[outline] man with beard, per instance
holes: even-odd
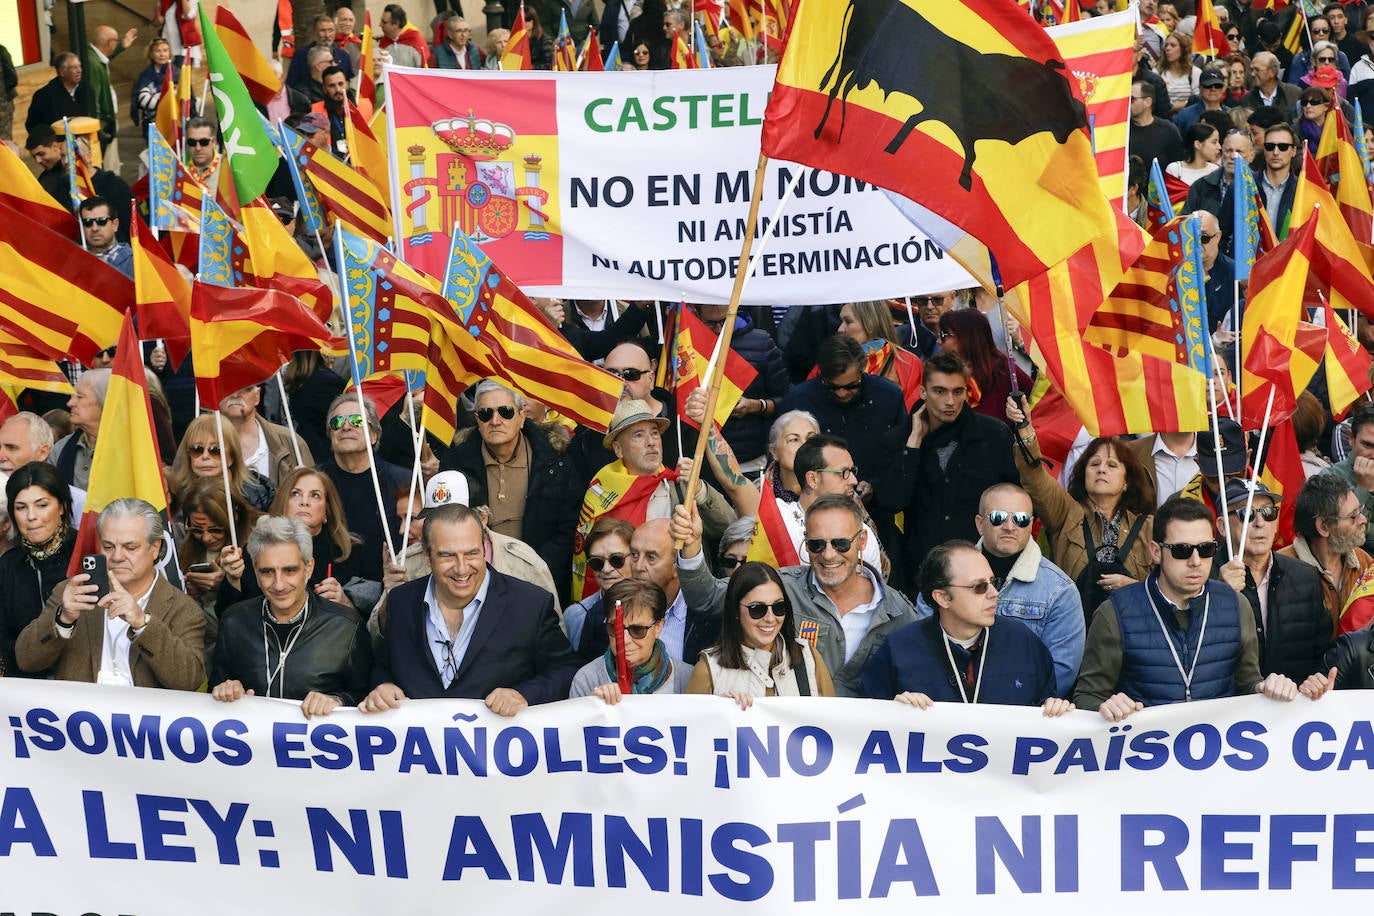
[[[1363,548],[1368,522],[1356,492],[1349,482],[1334,473],[1316,474],[1305,482],[1296,499],[1294,525],[1296,534],[1294,543],[1280,551],[1281,555],[1295,558],[1315,568],[1321,577],[1324,603],[1335,632],[1346,633],[1362,628],[1374,620],[1374,559]]]

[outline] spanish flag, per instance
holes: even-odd
[[[268,378],[289,360],[294,351],[344,347],[344,342],[334,337],[319,319],[294,296],[275,290],[229,288],[197,281],[192,289],[191,332],[196,374],[197,391],[203,404],[217,404],[227,395]]]
[[[131,316],[125,316],[104,404],[99,435],[92,462],[86,500],[77,540],[68,569],[68,576],[77,574],[82,555],[100,552],[96,524],[97,516],[110,503],[119,498],[134,497],[147,501],[161,514],[167,513],[168,502],[154,429],[142,353]]]
[[[517,8],[517,14],[511,29],[505,51],[500,61],[500,69],[505,70],[533,70],[529,28],[524,15],[524,6],[522,2]]]
[[[282,90],[282,81],[253,41],[247,31],[227,7],[222,4],[215,9],[214,30],[254,102],[265,106]]]
[[[151,232],[135,209],[131,229],[136,307],[140,334],[145,339],[163,338],[172,367],[178,367],[188,354],[190,345],[190,325],[191,287],[169,257],[151,236]]]
[[[986,245],[995,257],[1007,289],[1035,277],[1099,239],[1126,246],[1125,263],[1133,261],[1144,241],[1119,237],[1116,219],[1100,187],[1085,107],[1058,49],[1042,28],[1028,28],[1023,12],[1005,0],[893,0],[887,3],[845,4],[827,0],[798,0],[763,125],[762,148],[765,155],[840,173],[890,189],[937,213]]]
[[[790,534],[770,481],[764,478],[753,537],[746,560],[764,562],[776,569],[801,565],[798,549]]]
[[[603,467],[592,480],[585,495],[574,541],[573,598],[580,601],[596,593],[595,577],[587,572],[583,544],[595,521],[603,516],[622,519],[637,527],[646,521],[649,499],[661,481],[676,481],[679,476],[677,470],[661,469],[657,475],[635,475],[618,460]]]
[[[680,303],[676,329],[672,371],[673,384],[679,416],[694,427],[698,425],[687,419],[684,409],[688,397],[699,388],[706,375],[711,355],[716,346],[718,336],[705,326],[697,315]],[[758,371],[737,352],[732,349],[722,355],[725,360],[714,420],[721,427],[727,422],[746,389],[757,377]]]
[[[27,165],[6,144],[0,144],[0,203],[72,241],[76,240],[79,227],[73,214],[56,201],[39,183]]]
[[[8,206],[0,206],[0,323],[24,342],[54,359],[73,357],[90,366],[97,353],[117,343],[124,316],[134,306],[133,285],[128,278],[96,256],[85,251],[73,241],[32,220]]]

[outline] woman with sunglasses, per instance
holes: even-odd
[[[21,631],[40,614],[54,586],[66,578],[76,539],[76,531],[72,524],[72,499],[70,487],[57,469],[47,462],[35,461],[15,469],[4,486],[8,512],[18,545],[0,557],[0,674],[11,676],[47,677],[50,672],[21,673],[16,663],[15,643]]]
[[[685,664],[672,660],[660,638],[669,602],[663,590],[654,583],[637,579],[621,579],[603,592],[605,606],[610,609],[605,623],[610,646],[603,655],[585,664],[573,678],[569,696],[573,698],[595,695],[611,706],[620,702],[622,696],[618,681],[618,666],[614,607],[620,603],[624,632],[625,661],[629,670],[632,694],[679,694],[684,692],[690,673]]]
[[[1013,449],[1022,485],[1030,495],[1036,516],[1042,520],[1051,548],[1051,560],[1077,584],[1089,624],[1096,608],[1113,592],[1144,578],[1153,566],[1149,545],[1153,534],[1154,485],[1136,453],[1115,437],[1093,439],[1075,464],[1066,489],[1046,470],[1033,427],[1017,402],[1008,397],[1005,413],[1016,429],[1019,444]]]
[[[933,548],[922,562],[919,580],[924,583],[920,597],[937,613],[895,630],[865,665],[861,679],[865,695],[877,699],[890,699],[920,709],[929,709],[935,702],[1041,706],[1045,716],[1058,716],[1075,709],[1070,701],[1057,697],[1053,658],[1041,640],[1017,618],[997,615],[997,590],[987,558],[969,541],[953,540]]]
[[[182,494],[179,505],[185,532],[177,547],[177,557],[187,594],[200,602],[207,615],[206,638],[207,648],[212,648],[218,628],[215,610],[225,577],[223,555],[226,548],[230,547],[228,514],[226,508],[224,487],[221,479],[207,477],[194,480]],[[233,501],[235,532],[241,543],[245,542],[261,513],[239,498]]]
[[[630,543],[635,527],[626,520],[603,516],[594,523],[584,541],[583,550],[589,575],[594,576],[598,591],[589,597],[565,609],[563,616],[564,627],[570,643],[585,663],[595,655],[591,645],[599,644],[599,640],[584,639],[584,629],[590,625],[600,625],[608,618],[605,612],[604,597],[607,590],[617,583],[632,576],[629,563]]]
[[[264,510],[272,503],[273,491],[270,481],[244,462],[239,437],[227,420],[220,420],[220,430],[216,430],[217,414],[202,414],[189,423],[173,462],[168,488],[179,509],[181,495],[198,478],[215,478],[223,486],[223,456],[227,451],[230,489],[234,496],[242,499],[255,509]]]
[[[693,670],[685,693],[726,696],[736,701],[741,709],[748,709],[758,696],[836,696],[828,667],[808,642],[797,638],[791,606],[777,569],[760,562],[745,562],[731,578],[725,590],[721,637],[715,646],[704,651]]]

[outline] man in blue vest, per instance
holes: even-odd
[[[1147,706],[1259,693],[1276,700],[1291,701],[1299,694],[1298,685],[1281,673],[1261,678],[1254,616],[1246,600],[1227,584],[1209,578],[1217,546],[1212,510],[1196,500],[1174,496],[1156,511],[1151,552],[1156,568],[1144,580],[1122,588],[1099,606],[1090,626],[1074,702],[1081,709],[1097,709],[1108,722],[1117,722]],[[1321,694],[1305,681],[1303,694]]]

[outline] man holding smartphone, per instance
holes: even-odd
[[[122,498],[109,503],[96,520],[101,553],[81,558],[83,571],[56,586],[42,613],[21,632],[16,643],[16,659],[21,670],[36,671],[55,665],[55,679],[101,684],[197,690],[205,680],[204,638],[205,616],[199,604],[169,584],[156,569],[165,530],[161,516],[153,506],[136,498]],[[108,583],[100,582],[103,565]]]

